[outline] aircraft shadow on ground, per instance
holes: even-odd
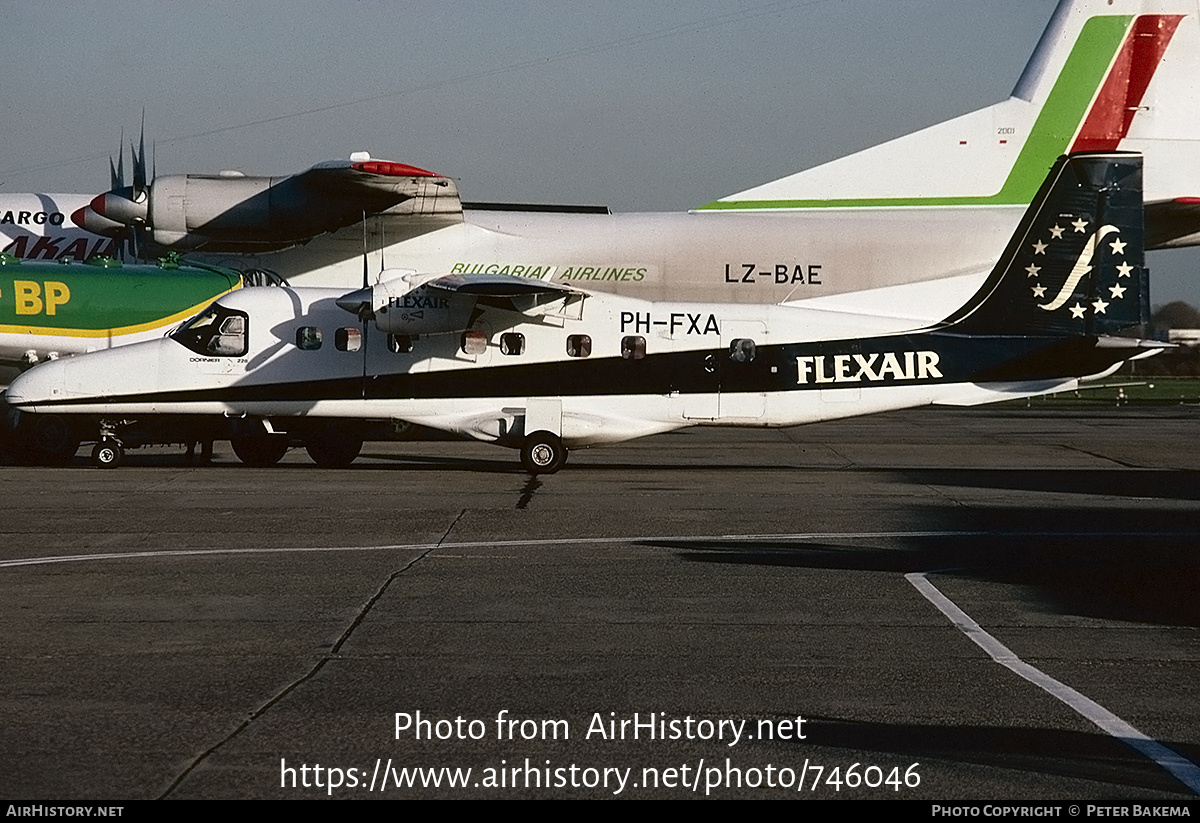
[[[904,573],[938,571],[1025,587],[1038,605],[1050,612],[1176,626],[1200,627],[1200,565],[1197,561],[1197,512],[1144,511],[1016,507],[924,508],[915,519],[928,534],[815,542],[800,540],[659,540],[645,544],[674,549],[686,561]]]
[[[799,757],[812,756],[805,744],[869,752],[888,753],[912,758],[914,762],[935,759],[1121,785],[1139,789],[1191,795],[1190,791],[1161,768],[1116,739],[1103,734],[1044,728],[988,727],[875,723],[806,716],[805,741],[760,741],[761,745],[798,750]],[[1166,741],[1166,745],[1194,762],[1200,755],[1200,746]],[[903,797],[906,790],[902,787],[897,796]],[[932,771],[927,767],[922,774],[927,775]]]
[[[444,471],[451,470],[485,473],[525,473],[516,450],[493,447],[495,457],[457,457],[450,454],[400,454],[375,451],[367,443],[360,458],[347,468],[355,471],[384,470]],[[732,463],[663,462],[651,467],[654,474],[682,473],[690,476],[699,471],[748,472],[843,471],[841,467],[834,469],[797,465]],[[169,453],[143,453],[133,450],[126,454],[124,467],[194,467],[235,468],[242,465],[234,455],[221,451],[211,462],[188,458],[182,451]],[[563,471],[601,473],[644,474],[648,471],[646,463],[614,462],[595,462],[584,464],[571,464]],[[294,462],[293,455],[304,450],[294,446],[282,463],[267,468],[274,470],[289,469],[306,469],[317,470],[321,468],[308,461]],[[85,468],[93,466],[86,453],[82,450],[64,465],[73,468]]]
[[[1089,469],[907,469],[899,472],[904,482],[938,486],[999,489],[1062,494],[1083,494],[1138,498],[1152,498],[1172,500],[1200,500],[1200,470],[1119,468],[1101,470]]]
[[[221,454],[211,461],[192,459],[181,453],[161,454],[140,454],[132,451],[126,458],[125,469],[136,467],[153,468],[197,468],[235,470],[252,470],[273,472],[288,471],[423,471],[463,471],[488,474],[528,474],[518,460],[509,455],[498,452],[499,459],[490,458],[419,455],[372,454],[364,451],[363,456],[377,462],[356,462],[344,469],[325,469],[309,461],[295,462],[291,460],[267,467],[254,467],[243,464],[231,455]],[[91,461],[83,456],[76,456],[67,465],[71,468],[91,468]]]

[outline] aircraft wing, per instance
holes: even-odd
[[[104,236],[123,237],[132,233],[142,246],[146,240],[161,249],[200,250],[207,252],[262,252],[282,249],[360,222],[365,217],[383,220],[396,228],[388,233],[390,240],[422,233],[462,220],[462,206],[455,184],[450,178],[403,163],[374,159],[364,152],[356,152],[345,160],[329,160],[287,177],[252,177],[234,171],[211,175],[159,175],[147,187],[143,171],[134,187],[120,186],[98,196],[72,217],[76,224]],[[142,157],[135,154],[135,166],[145,165]],[[361,247],[362,239],[357,236],[351,239]]]
[[[1165,200],[1146,203],[1144,207],[1146,241],[1145,245],[1147,250],[1166,248],[1192,246],[1200,244],[1200,197],[1180,197],[1170,200]]]
[[[299,186],[347,202],[353,202],[369,214],[386,211],[402,203],[411,204],[402,213],[462,213],[456,187],[450,178],[403,163],[373,159],[361,160],[359,154],[348,160],[332,160],[319,163],[293,177]]]
[[[342,296],[335,301],[339,307],[364,319],[373,319],[381,331],[400,334],[432,334],[467,330],[477,305],[487,305],[514,312],[510,317],[513,324],[546,317],[579,317],[588,293],[573,287],[538,279],[504,274],[471,273],[436,276],[429,279],[413,276],[393,278]]]
[[[503,274],[470,273],[446,275],[427,282],[423,285],[433,293],[447,291],[452,302],[470,299],[481,304],[511,309],[530,319],[548,316],[578,316],[582,309],[583,301],[588,293],[576,288],[539,279]]]
[[[470,273],[445,275],[426,282],[422,285],[428,288],[483,297],[493,297],[500,298],[527,295],[541,295],[559,298],[569,295],[586,294],[582,290],[544,280],[505,274]]]

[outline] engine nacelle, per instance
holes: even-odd
[[[366,289],[362,289],[346,295],[337,301],[339,306],[363,317],[373,317],[376,327],[384,333],[413,335],[458,332],[467,328],[478,299],[478,295],[458,293],[420,283],[414,286],[412,276],[386,280]]]
[[[304,185],[295,178],[230,176],[170,175],[157,177],[151,189],[149,221],[155,242],[164,246],[178,248],[212,247],[257,249],[276,248],[306,240],[318,234],[353,224],[362,218],[362,210],[329,202],[330,198],[318,198],[310,186]]]
[[[478,299],[476,295],[456,293],[424,285],[413,288],[405,280],[397,279],[377,284],[373,289],[373,306],[376,326],[383,332],[398,334],[432,334],[462,331],[467,328]]]

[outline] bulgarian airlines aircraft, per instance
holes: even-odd
[[[805,303],[755,304],[642,299],[558,281],[484,272],[396,276],[354,291],[319,288],[244,289],[223,297],[165,338],[46,363],[17,377],[5,398],[19,413],[17,431],[35,429],[46,420],[82,439],[97,441],[92,457],[102,467],[118,464],[126,445],[182,439],[178,433],[222,426],[244,462],[275,463],[292,444],[303,444],[321,465],[346,465],[357,456],[369,420],[417,423],[518,449],[531,473],[553,473],[565,463],[568,448],[614,442],[693,425],[781,426],[927,404],[968,405],[1070,388],[1078,381],[1165,345],[1116,335],[1148,322],[1148,296],[1143,254],[1142,158],[1136,154],[1086,153],[1059,158],[979,290],[937,322],[916,326],[891,313],[843,313]]]
[[[210,259],[274,270],[296,285],[362,286],[365,268],[374,277],[386,264],[429,274],[501,274],[649,300],[679,299],[751,304],[814,300],[831,307],[856,308],[859,299],[843,299],[881,287],[923,283],[927,287],[909,292],[902,307],[911,319],[937,319],[979,287],[1057,155],[1086,150],[1133,150],[1145,155],[1147,245],[1152,249],[1200,242],[1200,7],[1197,0],[1061,0],[1009,100],[827,164],[727,196],[684,213],[631,214],[463,203],[451,178],[361,154],[287,177],[170,175],[98,196],[75,221],[104,235],[134,234],[154,246],[211,255]]]

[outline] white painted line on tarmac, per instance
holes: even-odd
[[[1196,794],[1200,796],[1200,767],[1158,741],[1148,736],[1088,697],[1020,659],[1007,647],[984,629],[929,581],[924,573],[905,574],[906,579],[928,600],[940,610],[952,623],[996,662],[1063,702],[1104,731],[1158,764]]]
[[[651,535],[620,537],[573,537],[519,540],[491,540],[460,542],[434,542],[368,546],[159,549],[19,558],[0,561],[0,569],[18,567],[107,560],[199,556],[338,552],[417,551],[506,547],[570,545],[629,545],[659,541],[686,541],[705,542],[714,541],[747,542],[767,540],[794,541],[873,539],[907,537],[967,537],[989,535],[988,531],[897,531],[891,532],[820,533],[712,535]]]
[[[515,540],[492,540],[353,546],[157,549],[64,555],[50,555],[0,560],[0,569],[9,568],[106,560],[303,553],[410,551],[551,546],[590,545],[634,545],[661,542],[689,542],[702,544],[707,542],[752,543],[764,541],[799,542],[843,540],[847,541],[908,538],[957,538],[996,537],[996,532],[989,530],[911,530],[904,531],[790,533],[701,535],[645,535],[618,537],[567,537]],[[1106,536],[1147,537],[1193,536],[1193,532],[1148,531],[1106,531]],[[1005,532],[1009,538],[1040,538],[1061,536],[1062,532],[1042,531]],[[440,555],[430,555],[431,560]]]

